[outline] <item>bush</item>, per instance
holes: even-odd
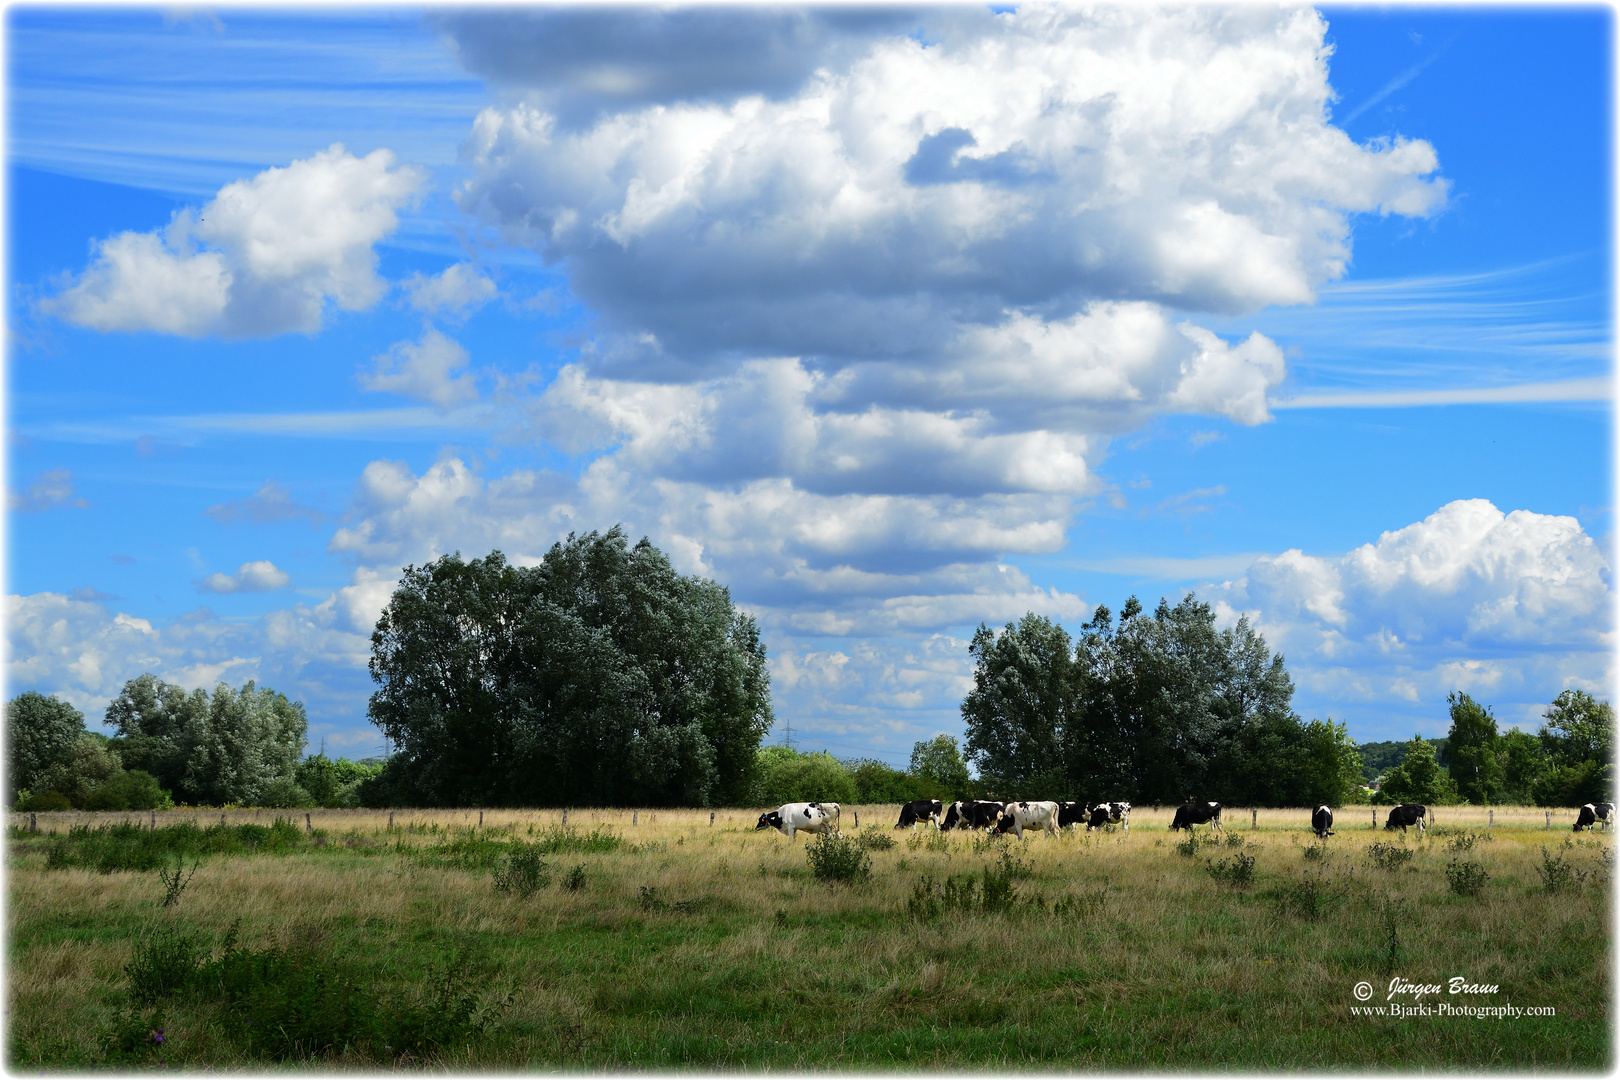
[[[86,810],[149,810],[170,808],[173,804],[168,792],[163,790],[154,776],[142,770],[130,770],[117,773],[89,793],[84,804]]]
[[[16,810],[24,812],[57,812],[71,810],[73,806],[67,796],[59,792],[52,790],[29,795],[18,803]]]
[[[54,841],[48,851],[47,867],[55,869],[77,866],[91,868],[107,874],[114,871],[150,871],[166,865],[177,855],[277,853],[300,848],[308,842],[303,830],[289,820],[278,818],[269,826],[246,824],[230,826],[216,824],[202,830],[190,821],[152,831],[131,823],[91,827],[82,825],[70,827],[67,835]]]
[[[257,801],[260,806],[268,808],[285,809],[315,808],[318,801],[306,790],[289,777],[283,777],[272,780],[263,787]]]
[[[1255,862],[1255,856],[1239,854],[1229,859],[1224,857],[1217,862],[1206,860],[1206,870],[1213,879],[1241,888],[1248,886],[1252,881]]]
[[[507,858],[505,865],[494,872],[494,882],[497,890],[504,893],[515,892],[522,898],[527,898],[538,890],[549,885],[550,877],[546,863],[541,859],[538,845],[519,845]]]
[[[1462,896],[1475,896],[1479,894],[1491,877],[1478,862],[1453,860],[1446,867],[1446,876],[1451,890],[1454,894]]]
[[[543,854],[604,854],[616,851],[624,847],[627,841],[606,826],[600,826],[582,834],[571,827],[547,826],[533,844],[534,849]]]
[[[890,833],[878,828],[864,829],[858,834],[855,841],[863,850],[876,851],[888,850],[896,846],[896,841]]]
[[[133,941],[130,961],[125,967],[131,998],[139,1005],[150,1005],[179,993],[195,980],[203,965],[209,958],[209,947],[199,935],[186,929],[178,922],[157,924],[138,935]]]
[[[816,839],[805,846],[813,876],[824,882],[854,884],[869,880],[871,876],[871,858],[857,843],[832,832],[824,832],[817,835]]]
[[[756,756],[753,801],[757,806],[777,806],[791,802],[814,801],[857,802],[860,797],[854,776],[846,765],[827,753],[801,753],[785,747],[761,747]]]
[[[1579,871],[1563,856],[1553,856],[1544,845],[1542,849],[1542,864],[1536,868],[1547,893],[1557,894],[1578,889],[1583,882],[1586,875],[1584,871]]]
[[[1397,870],[1410,862],[1414,855],[1414,851],[1397,845],[1378,842],[1368,846],[1367,853],[1378,868],[1388,871]]]

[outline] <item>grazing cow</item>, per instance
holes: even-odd
[[[1415,824],[1421,832],[1426,832],[1426,821],[1428,814],[1425,806],[1418,804],[1401,804],[1392,808],[1386,821],[1385,830],[1391,831],[1399,827],[1404,834],[1409,827]]]
[[[1075,825],[1084,825],[1088,819],[1088,804],[1084,802],[1065,801],[1058,803],[1059,810],[1058,823],[1060,829]]]
[[[1224,831],[1221,822],[1222,806],[1216,802],[1192,803],[1178,807],[1174,820],[1170,826],[1171,831],[1185,829],[1191,833],[1193,825],[1209,823],[1213,831]]]
[[[1333,813],[1327,805],[1319,805],[1315,810],[1312,816],[1312,828],[1320,840],[1332,835]]]
[[[1058,834],[1058,803],[1048,801],[1033,802],[1027,801],[1015,801],[1006,804],[996,828],[997,833],[1013,832],[1022,840],[1025,827],[1040,827],[1054,837]]]
[[[941,828],[975,829],[984,828],[995,824],[1004,807],[1002,802],[965,800],[954,803],[946,812]]]
[[[1580,809],[1577,820],[1572,829],[1577,832],[1583,829],[1590,829],[1594,823],[1602,822],[1606,831],[1613,818],[1614,804],[1606,802],[1584,804]]]
[[[1095,804],[1090,808],[1087,829],[1100,828],[1111,823],[1123,824],[1124,828],[1128,833],[1128,821],[1131,805],[1125,802],[1108,802]]]
[[[777,810],[761,814],[755,831],[773,827],[785,833],[791,841],[797,831],[820,833],[824,831],[836,831],[836,823],[831,814],[812,803],[790,803],[782,806]]]
[[[806,805],[822,810],[832,819],[831,829],[836,832],[841,832],[841,804],[834,802],[813,802]]]
[[[927,821],[938,827],[943,807],[941,800],[913,800],[902,806],[899,822],[894,828],[898,829],[913,826],[923,821]]]

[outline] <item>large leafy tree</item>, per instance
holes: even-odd
[[[969,650],[975,661],[974,685],[960,708],[966,727],[966,755],[976,763],[987,790],[1001,797],[1024,797],[1050,791],[1062,783],[1062,739],[1075,705],[1071,671],[1070,638],[1061,626],[1031,612],[998,634],[982,624],[976,631]]]
[[[962,757],[956,738],[942,734],[927,741],[919,741],[914,744],[909,763],[909,772],[933,791],[937,797],[951,801],[968,797],[972,788],[972,781],[968,767]]]
[[[665,555],[645,539],[632,547],[617,526],[606,534],[570,535],[533,568],[513,568],[499,552],[469,562],[454,554],[406,571],[373,635],[372,678],[379,684],[368,713],[396,749],[386,772],[367,792],[371,800],[439,805],[600,803],[604,804],[705,805],[748,801],[756,750],[772,720],[764,649],[753,619],[735,608],[725,587],[676,572]]]
[[[14,802],[19,788],[36,792],[44,790],[40,783],[46,772],[54,767],[65,764],[73,754],[77,739],[85,732],[84,716],[69,703],[31,691],[8,701],[5,706],[7,745],[7,804]]]
[[[1598,700],[1585,691],[1567,690],[1560,694],[1544,713],[1546,722],[1539,734],[1545,757],[1545,769],[1532,788],[1537,802],[1543,805],[1577,806],[1586,802],[1613,799],[1612,763],[1614,714],[1610,703]]]
[[[1505,779],[1502,765],[1498,759],[1500,741],[1495,720],[1488,708],[1475,701],[1466,693],[1454,692],[1448,696],[1452,724],[1448,733],[1446,747],[1447,767],[1461,797],[1472,803],[1500,802]]]
[[[1379,793],[1379,801],[1387,803],[1416,803],[1426,805],[1442,805],[1458,802],[1460,797],[1456,785],[1448,773],[1437,762],[1433,744],[1415,735],[1400,766],[1387,773]]]

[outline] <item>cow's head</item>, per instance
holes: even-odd
[[[768,828],[782,829],[782,821],[779,811],[771,811],[766,813],[761,814],[757,825],[756,826],[756,831]]]

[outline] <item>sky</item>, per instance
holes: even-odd
[[[7,8],[6,696],[32,689],[73,702],[94,726],[125,682],[147,671],[188,687],[257,680],[305,703],[312,748],[359,758],[385,749],[367,718],[369,634],[402,569],[455,551],[534,565],[559,538],[615,526],[658,544],[681,571],[719,580],[760,623],[771,670],[777,742],[905,765],[914,741],[960,731],[972,632],[1035,612],[1076,628],[1097,606],[1197,595],[1227,626],[1246,616],[1287,660],[1301,717],[1339,720],[1359,742],[1445,734],[1448,694],[1462,690],[1528,731],[1558,692],[1613,687],[1612,16],[1606,8],[953,7],[868,8]]]

